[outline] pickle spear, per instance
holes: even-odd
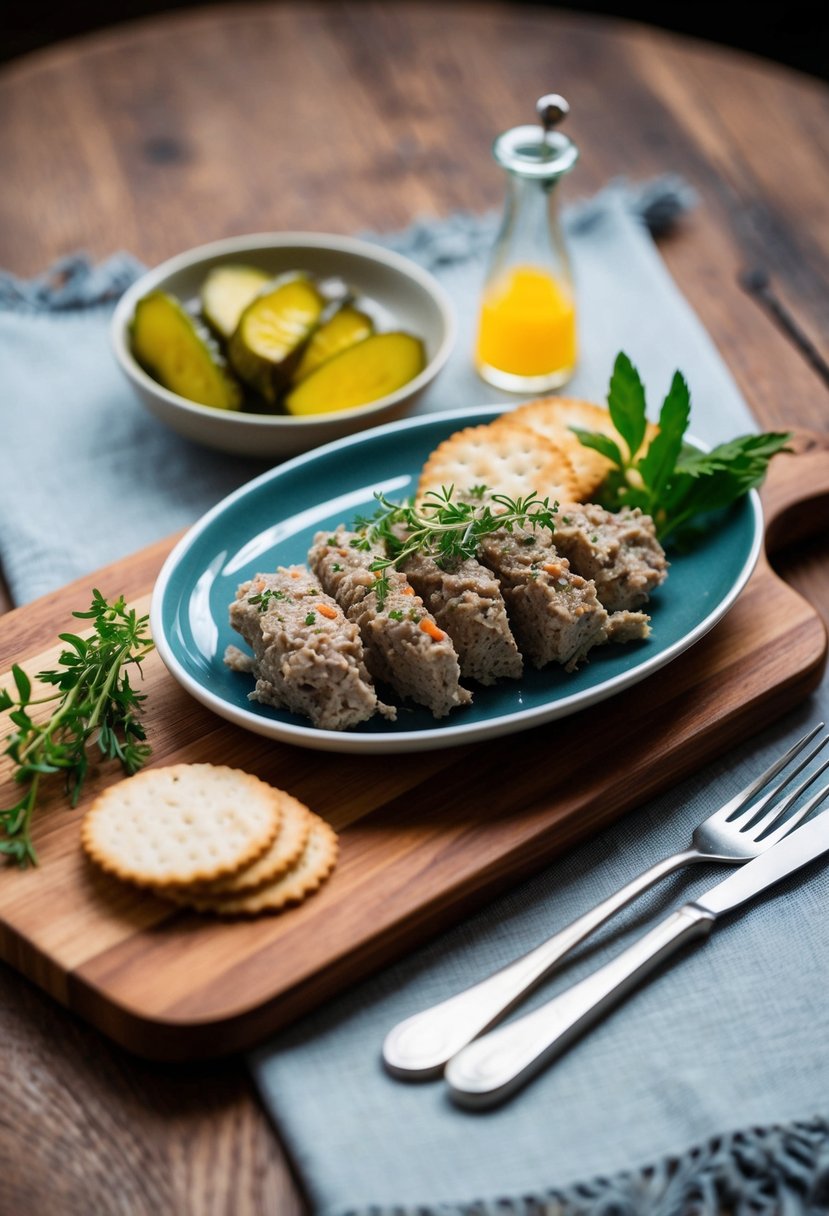
[[[207,333],[173,296],[156,290],[137,302],[131,329],[131,345],[136,359],[162,386],[191,401],[219,409],[236,410],[241,408],[243,395],[241,387],[228,370],[224,359]]]
[[[344,304],[327,321],[323,322],[313,334],[305,349],[294,377],[297,383],[313,372],[325,362],[345,349],[370,336],[374,331],[374,324],[369,316],[350,304]]]
[[[285,407],[290,414],[301,415],[332,412],[368,404],[402,387],[422,371],[426,363],[423,344],[420,340],[400,331],[373,335],[349,347],[320,366],[292,389],[285,398]]]
[[[308,278],[296,277],[257,297],[243,312],[228,345],[228,354],[232,365],[241,378],[264,397],[271,404],[276,404],[281,392],[289,381],[298,362],[305,344],[318,322],[327,301]]]
[[[221,339],[227,341],[235,331],[242,313],[274,278],[257,267],[240,264],[218,266],[209,272],[201,290],[201,311],[208,324]]]

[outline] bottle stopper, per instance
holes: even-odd
[[[546,136],[569,114],[569,104],[563,96],[551,93],[541,96],[536,103],[536,111]]]

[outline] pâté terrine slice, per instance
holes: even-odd
[[[404,560],[402,571],[437,622],[450,636],[458,655],[462,676],[488,686],[503,678],[519,678],[523,670],[523,660],[510,627],[501,588],[491,571],[475,558],[449,559],[444,566],[428,554],[415,553]]]
[[[382,553],[364,534],[339,527],[333,531],[318,532],[307,558],[323,589],[338,602],[350,620],[358,626],[365,651],[366,664],[373,677],[386,683],[401,697],[425,706],[438,718],[446,716],[452,709],[470,703],[472,694],[460,685],[460,668],[457,654],[448,633],[440,627],[404,574],[390,567],[382,576],[369,568]],[[383,585],[378,597],[378,584]]]
[[[566,559],[560,557],[549,541],[549,532],[544,529],[533,530],[514,527],[512,531],[500,530],[482,538],[478,554],[499,580],[513,633],[524,657],[540,669],[553,661],[572,671],[593,646],[606,640],[607,612],[598,599],[594,583],[571,572]]]
[[[230,608],[230,623],[254,651],[252,657],[231,645],[224,659],[234,670],[249,671],[257,681],[249,699],[300,713],[321,729],[345,730],[379,713],[393,720],[397,711],[379,701],[366,665],[358,627],[346,617],[336,600],[322,592],[318,579],[302,566],[280,567],[275,573],[261,574],[240,586]]]
[[[599,599],[608,612],[637,609],[647,601],[650,595],[667,577],[668,565],[664,551],[657,538],[653,520],[638,509],[624,508],[615,514],[595,504],[577,505],[560,505],[556,520],[554,542],[557,552],[567,558],[573,571],[595,583]]]

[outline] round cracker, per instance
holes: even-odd
[[[247,893],[202,895],[199,891],[166,890],[163,895],[179,905],[220,916],[247,916],[265,912],[276,912],[301,901],[318,889],[334,869],[338,854],[337,836],[328,823],[309,811],[310,829],[305,849],[293,867],[279,878],[255,891]]]
[[[226,877],[207,883],[198,885],[198,893],[210,896],[217,894],[233,895],[254,891],[278,879],[295,865],[305,850],[312,822],[312,814],[306,806],[284,791],[273,789],[278,797],[281,811],[281,821],[275,837],[264,853],[251,864]],[[163,889],[158,893],[165,894]]]
[[[564,398],[549,397],[527,402],[497,420],[492,426],[507,429],[515,425],[527,428],[561,448],[573,468],[577,485],[574,501],[588,502],[613,466],[611,461],[600,453],[582,444],[571,428],[599,431],[604,434],[615,434],[608,413],[590,403]]]
[[[489,490],[516,498],[525,496],[533,491],[542,498],[572,501],[578,490],[577,479],[569,459],[562,449],[529,428],[516,425],[507,428],[483,424],[456,432],[441,443],[429,457],[421,473],[417,496],[421,501],[428,491],[454,486],[457,498],[474,486],[485,485]]]
[[[207,764],[182,764],[146,770],[109,787],[95,800],[84,818],[81,830],[82,845],[90,857],[109,873],[142,886],[177,885],[215,880],[252,863],[266,850],[278,831],[281,817],[280,802],[272,788],[254,776],[237,769]]]
[[[592,402],[571,398],[554,396],[535,400],[519,406],[512,414],[499,419],[497,426],[514,418],[517,424],[531,429],[556,443],[560,443],[573,464],[578,477],[583,484],[581,501],[594,492],[613,466],[607,458],[580,443],[572,428],[601,433],[616,442],[625,456],[629,455],[626,443],[616,430],[607,408]],[[644,454],[650,442],[658,432],[658,426],[648,421],[640,454]]]

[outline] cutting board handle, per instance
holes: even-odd
[[[818,536],[829,528],[829,435],[815,432],[796,431],[789,445],[791,452],[781,453],[772,460],[761,494],[766,522],[766,551],[770,555],[803,540]]]

